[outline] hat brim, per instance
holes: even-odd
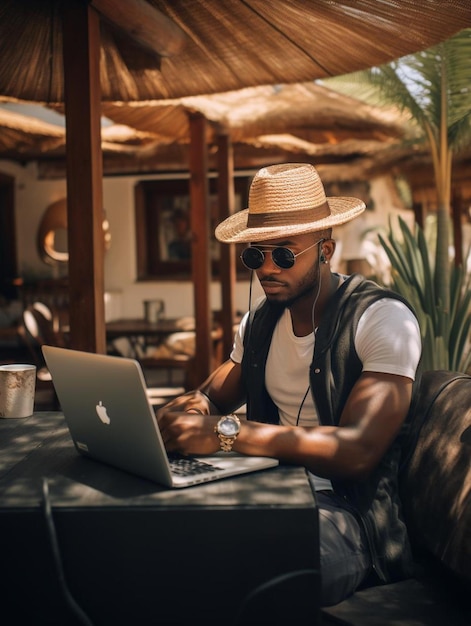
[[[289,212],[287,212],[287,223],[282,225],[251,228],[247,228],[249,209],[244,209],[225,219],[215,230],[215,236],[218,241],[226,243],[246,243],[276,239],[286,235],[296,235],[323,230],[346,223],[361,214],[366,208],[365,203],[357,198],[345,197],[332,197],[327,199],[331,214],[329,216],[309,223],[289,223]]]

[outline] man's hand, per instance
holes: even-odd
[[[185,412],[190,411],[205,415],[209,415],[210,411],[208,398],[198,390],[194,390],[177,397],[169,402],[159,409],[156,412],[157,419],[160,420],[161,415],[170,411],[175,412]]]
[[[203,455],[214,454],[220,450],[219,440],[214,430],[214,427],[221,416],[213,416],[203,415],[193,412],[177,412],[172,409],[168,411],[164,406],[158,413],[158,422],[162,437],[167,451],[180,453],[184,455],[197,454]]]

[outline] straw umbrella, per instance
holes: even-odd
[[[310,2],[303,0],[244,0],[91,0],[87,3],[100,14],[100,74],[101,98],[105,101],[124,101],[174,98],[234,90],[263,84],[292,83],[342,74],[379,64],[428,47],[449,37],[471,23],[471,6],[467,0],[359,0],[352,2],[325,0]],[[63,17],[77,0],[1,0],[0,16],[0,94],[49,103],[64,101],[63,45]],[[78,31],[67,33],[78,45],[86,45]]]

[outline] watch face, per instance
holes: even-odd
[[[238,434],[240,427],[236,420],[231,417],[224,417],[219,421],[218,428],[219,433],[225,436],[232,436]]]

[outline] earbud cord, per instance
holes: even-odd
[[[246,329],[244,336],[244,340],[247,335],[247,342],[244,341],[244,351],[245,349],[245,345],[249,345],[250,343],[252,327],[252,321],[255,311],[252,311],[252,294],[253,282],[254,270],[251,270],[250,274],[249,291],[249,315],[247,321],[248,326],[248,330]]]
[[[321,256],[321,247],[325,239],[321,239],[319,242],[318,251],[318,262],[317,275],[318,279],[317,290],[313,304],[312,309],[312,327],[315,335],[315,308],[320,294],[321,284],[321,272],[320,268],[321,262],[320,258]]]
[[[319,243],[318,254],[318,279],[317,292],[313,304],[312,311],[313,340],[315,344],[315,335],[316,331],[315,322],[315,308],[320,294],[321,280],[320,262],[321,250],[321,246],[324,240],[323,238]],[[301,413],[307,397],[311,386],[310,382],[299,407],[296,422],[296,426],[300,425],[299,424]]]
[[[301,413],[303,407],[309,392],[310,388],[310,383],[305,393],[299,408],[296,421],[296,426],[300,425],[299,424]]]

